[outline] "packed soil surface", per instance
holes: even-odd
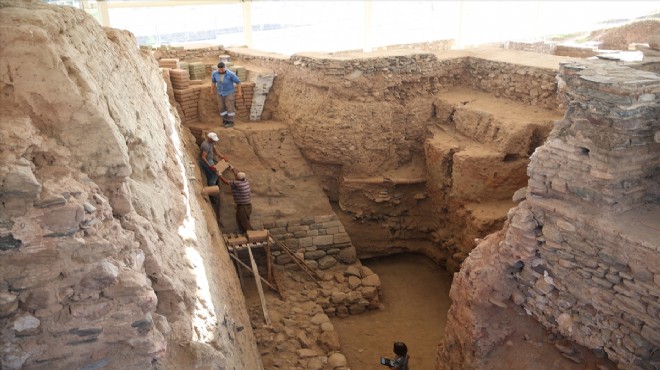
[[[379,363],[380,357],[393,358],[393,342],[400,341],[406,343],[411,357],[410,362],[411,369],[433,369],[438,344],[444,333],[448,309],[451,304],[449,297],[449,290],[451,283],[451,277],[449,273],[440,268],[427,257],[414,254],[401,254],[391,256],[361,261],[379,275],[382,285],[382,309],[344,318],[332,318],[332,322],[340,338],[342,349],[348,360],[350,368],[356,370],[382,370],[386,368]]]

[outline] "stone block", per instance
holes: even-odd
[[[337,220],[338,221],[334,221],[324,222],[323,221],[322,228],[326,229],[338,227],[342,226],[341,222]]]
[[[314,217],[308,216],[306,217],[301,218],[300,223],[302,225],[310,225],[314,223]]]
[[[301,248],[310,247],[313,245],[313,241],[312,237],[303,237],[299,239],[299,245]]]
[[[319,269],[324,270],[325,270],[334,266],[337,264],[337,260],[334,257],[326,255],[318,260],[318,265]]]
[[[336,219],[336,215],[332,214],[334,215],[327,215],[315,216],[314,219],[315,223],[322,223],[329,222],[335,219]]]
[[[320,235],[318,236],[314,236],[313,239],[313,245],[316,246],[325,246],[333,244],[333,236],[331,235]]]
[[[339,244],[346,243],[350,243],[350,238],[348,234],[346,233],[339,233],[333,235],[333,244]]]
[[[362,284],[366,287],[371,287],[380,288],[381,284],[379,277],[375,274],[372,274],[362,279]]]
[[[357,253],[355,247],[351,246],[350,247],[344,248],[336,257],[338,261],[344,264],[350,264],[348,265],[355,263],[357,260]]]
[[[305,259],[308,260],[315,260],[323,257],[327,255],[326,254],[324,251],[320,250],[314,250],[312,251],[308,251],[304,253]]]

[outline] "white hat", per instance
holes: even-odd
[[[246,174],[243,172],[239,172],[236,174],[236,178],[239,180],[243,180],[246,179]]]
[[[219,141],[219,138],[217,134],[213,132],[211,132],[206,136],[216,142]]]

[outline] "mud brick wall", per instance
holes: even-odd
[[[252,103],[254,91],[255,83],[251,82],[241,82],[243,96],[242,98],[236,97],[236,117],[241,120],[249,121],[250,117],[250,112],[252,107]]]
[[[174,97],[182,109],[183,113],[182,122],[186,124],[195,122],[199,122],[198,104],[200,95],[202,90],[201,84],[184,89],[174,89]]]
[[[565,64],[560,69],[561,96],[568,102],[568,110],[564,120],[558,122],[547,142],[534,153],[528,172],[530,177],[527,201],[512,213],[510,230],[505,241],[524,263],[525,267],[515,275],[519,290],[512,295],[515,303],[521,304],[547,327],[554,328],[582,345],[603,350],[625,369],[651,369],[660,366],[660,249],[657,227],[660,210],[657,187],[660,164],[659,115],[660,75],[611,64],[586,62],[582,64]]]

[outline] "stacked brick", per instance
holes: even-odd
[[[180,105],[183,111],[184,116],[182,119],[183,123],[186,124],[195,122],[199,122],[198,105],[200,90],[203,88],[199,85],[191,87],[184,89],[174,89],[174,95],[176,100]]]
[[[189,68],[189,63],[181,61],[179,63],[179,69],[186,70],[190,69]]]
[[[193,62],[188,64],[188,68],[191,81],[192,80],[202,80],[205,78],[206,74],[206,67],[204,63],[200,62]]]
[[[164,58],[159,60],[159,66],[162,68],[177,69],[180,67],[179,64],[179,59]]]
[[[243,81],[247,81],[247,71],[245,67],[237,65],[236,65],[231,68],[231,69],[238,77],[240,81],[245,82]]]
[[[172,85],[176,92],[176,90],[186,89],[190,87],[190,80],[188,70],[180,69],[172,69],[170,72],[170,77]]]
[[[239,119],[248,121],[249,119],[252,103],[254,88],[255,84],[252,82],[245,82],[241,84],[242,88],[243,96],[242,98],[236,98],[236,114]]]

